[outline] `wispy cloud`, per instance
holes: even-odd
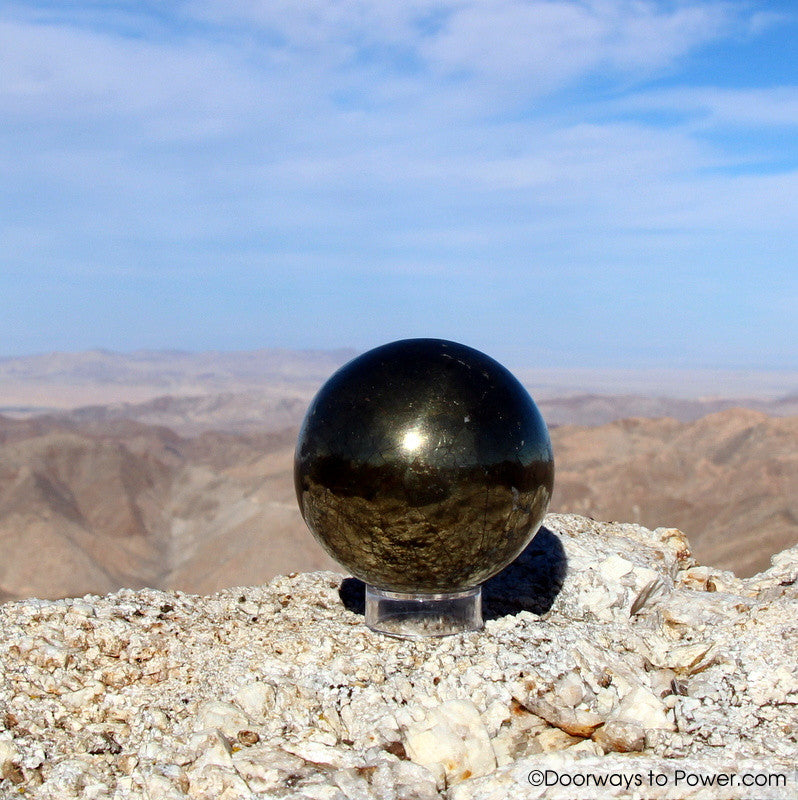
[[[654,276],[640,301],[653,303],[678,263],[708,264],[722,241],[732,252],[728,286],[739,286],[740,260],[748,260],[783,302],[787,256],[795,253],[798,186],[798,88],[789,82],[720,87],[684,71],[697,54],[768,34],[785,24],[783,15],[746,4],[700,0],[490,0],[305,0],[75,3],[11,2],[0,13],[0,168],[6,192],[0,227],[5,271],[18,275],[135,275],[156,282],[176,274],[199,275],[281,275],[290,303],[299,303],[300,277],[292,298],[290,278],[316,270],[345,286],[369,273],[453,282],[465,305],[472,301],[464,287],[482,268],[517,279],[559,272],[565,281],[602,270],[601,286],[622,287],[634,262]],[[766,240],[774,246],[768,264],[761,243]]]
[[[616,107],[627,112],[642,111],[666,111],[682,115],[682,120],[694,126],[702,126],[771,129],[776,128],[793,129],[798,128],[798,86],[779,85],[765,88],[724,88],[701,86],[673,88],[646,92],[625,97]]]

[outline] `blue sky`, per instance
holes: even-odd
[[[181,2],[11,2],[0,13],[0,355],[94,348],[246,349],[271,346],[367,348],[400,337],[426,335],[461,340],[517,365],[796,369],[798,359],[798,9],[793,2],[716,2],[700,0],[403,0],[185,0]]]

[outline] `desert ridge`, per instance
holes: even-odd
[[[0,566],[0,598],[52,598],[146,587],[208,593],[233,585],[253,585],[287,572],[337,568],[308,532],[297,510],[291,469],[297,428],[253,434],[206,431],[195,436],[182,436],[167,428],[126,419],[80,420],[58,416],[40,416],[23,419],[0,418],[0,538],[5,556]],[[627,519],[653,526],[658,519],[687,532],[700,561],[747,575],[767,566],[770,556],[798,540],[798,447],[798,417],[772,417],[750,410],[728,409],[685,424],[672,419],[628,419],[595,427],[557,426],[551,429],[557,473],[551,511],[574,512],[605,520]]]

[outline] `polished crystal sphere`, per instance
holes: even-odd
[[[302,517],[325,550],[355,576],[382,590],[420,594],[454,593],[476,587],[511,562],[535,535],[547,510],[553,486],[554,466],[548,430],[531,396],[508,370],[485,354],[461,344],[437,339],[409,339],[384,345],[359,356],[338,370],[323,386],[311,404],[300,431],[295,456],[295,484]]]

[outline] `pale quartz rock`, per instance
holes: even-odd
[[[599,573],[604,581],[611,582],[616,582],[633,570],[634,564],[630,561],[617,555],[612,555],[599,564]]]
[[[0,773],[5,779],[7,783],[13,783],[11,775],[19,775],[19,765],[20,753],[13,741],[9,738],[0,738]],[[0,737],[5,737],[4,732]]]
[[[683,571],[682,571],[679,577],[682,584],[692,589],[707,591],[712,590],[707,587],[715,572],[712,567],[704,566],[695,566]]]
[[[154,708],[150,709],[146,709],[142,716],[146,723],[155,729],[162,731],[167,731],[169,728],[169,718],[161,709]]]
[[[52,669],[65,667],[69,656],[69,648],[56,646],[46,643],[42,643],[33,646],[27,651],[32,653],[31,662],[39,666]]]
[[[492,740],[492,744],[498,765],[510,763],[520,757],[542,751],[541,745],[537,741],[537,736],[548,727],[546,721],[535,715],[521,710],[516,710],[510,717],[506,724],[501,727],[496,735]]]
[[[659,572],[651,568],[642,566],[635,566],[631,574],[631,584],[634,589],[639,591],[650,584],[661,581]]]
[[[396,793],[396,798],[408,798],[408,800],[432,800],[440,796],[432,773],[419,765],[403,761],[391,766],[391,773],[394,779],[393,787]],[[383,796],[377,793],[375,797],[380,798]]]
[[[672,695],[676,674],[673,670],[666,668],[660,668],[649,671],[648,676],[649,685],[653,694],[661,699]]]
[[[247,716],[233,704],[220,701],[210,701],[203,704],[198,710],[194,726],[195,730],[216,729],[229,739],[235,739],[239,731],[250,727],[251,723]]]
[[[252,792],[244,779],[233,768],[226,768],[214,765],[208,765],[200,768],[193,767],[187,771],[188,785],[187,792],[181,795],[183,797],[187,796],[193,800],[252,800]]]
[[[662,701],[649,691],[642,687],[638,687],[625,695],[611,717],[615,721],[635,724],[640,726],[643,730],[655,729],[668,730],[675,730],[676,727],[668,714],[668,710]]]
[[[206,766],[223,767],[227,769],[233,767],[232,756],[232,747],[226,738],[217,731],[199,731],[189,738],[189,748],[198,755],[191,765],[194,770],[202,769]]]
[[[146,792],[153,798],[157,797],[160,800],[185,800],[186,796],[186,792],[172,780],[165,776],[156,773],[147,775],[144,779],[144,787]]]
[[[428,711],[421,721],[410,724],[405,733],[405,745],[408,755],[414,762],[423,766],[442,765],[448,783],[455,783],[469,778],[488,774],[496,767],[496,760],[486,728],[474,704],[466,700],[450,700]]]
[[[255,722],[263,720],[274,707],[276,695],[275,689],[272,685],[258,681],[245,685],[233,695],[232,700],[241,710]]]
[[[546,728],[537,735],[535,741],[541,752],[557,752],[570,747],[584,740],[579,737],[573,736],[558,728]]]
[[[575,800],[574,786],[533,787],[526,778],[534,768],[566,774],[629,775],[649,770],[669,775],[669,788],[608,786],[591,796],[629,800],[718,800],[717,789],[673,787],[674,769],[703,774],[747,771],[785,776],[787,785],[757,788],[757,798],[775,800],[798,796],[794,768],[798,755],[798,654],[795,647],[798,610],[798,546],[776,556],[771,569],[746,580],[696,565],[681,532],[619,523],[602,523],[571,515],[552,515],[509,573],[485,585],[485,630],[436,640],[400,641],[369,632],[337,573],[323,572],[278,577],[266,585],[225,591],[209,598],[145,589],[83,599],[0,603],[0,798],[24,797],[28,800],[151,800],[163,797],[263,800],[273,797],[381,800]],[[451,748],[426,765],[414,762],[405,736],[412,726],[429,733],[432,715]],[[457,783],[448,778],[444,763],[451,755],[478,768]],[[634,565],[616,580],[605,580],[596,565],[618,563],[614,556]],[[240,607],[242,593],[259,611],[256,622]],[[448,716],[439,711],[449,703],[466,704]],[[527,710],[536,700],[545,719]]]
[[[763,706],[786,701],[795,704],[798,700],[798,673],[790,671],[783,666],[773,667],[763,660],[756,668],[749,673],[749,681],[748,690],[753,699]]]
[[[699,671],[708,665],[716,650],[714,643],[708,642],[696,642],[698,643],[670,647],[655,661],[655,665],[690,674]]]
[[[92,604],[84,600],[74,599],[69,605],[70,612],[84,617],[88,617],[95,616],[95,610]]]
[[[105,689],[104,685],[98,681],[92,681],[89,685],[84,688],[65,693],[60,698],[61,702],[67,709],[76,710],[83,708],[91,704],[104,693]]]
[[[307,762],[301,758],[288,753],[279,747],[258,744],[235,752],[232,756],[233,764],[236,770],[248,784],[253,791],[264,792],[278,789],[285,784],[289,776],[308,772]]]
[[[599,755],[603,755],[604,751],[601,746],[594,741],[588,739],[584,739],[579,741],[568,748],[568,754],[576,758],[582,758]]]
[[[304,786],[302,792],[294,795],[297,798],[306,798],[309,800],[347,800],[341,789],[334,785],[320,784]]]
[[[326,744],[311,740],[306,740],[299,742],[284,742],[283,749],[288,753],[297,756],[306,762],[323,765],[337,769],[347,768],[358,763],[357,755],[330,744]]]
[[[593,734],[593,741],[605,752],[635,752],[644,750],[646,740],[645,729],[638,723],[619,720],[610,720]]]
[[[585,696],[585,685],[577,673],[570,672],[556,681],[554,689],[554,693],[558,702],[563,704],[568,707],[574,708],[581,703]]]
[[[486,709],[486,711],[481,715],[490,736],[495,737],[505,723],[507,723],[512,717],[512,711],[507,704],[499,700],[495,700]]]
[[[353,800],[369,800],[370,792],[369,782],[353,768],[346,770],[339,770],[334,773],[332,777],[333,781],[341,790],[346,798],[350,798]]]
[[[523,700],[518,699],[529,711],[570,735],[584,738],[589,737],[596,728],[605,721],[599,714],[589,710],[574,708],[564,705],[558,705],[555,696],[549,693],[544,696],[529,695]]]

